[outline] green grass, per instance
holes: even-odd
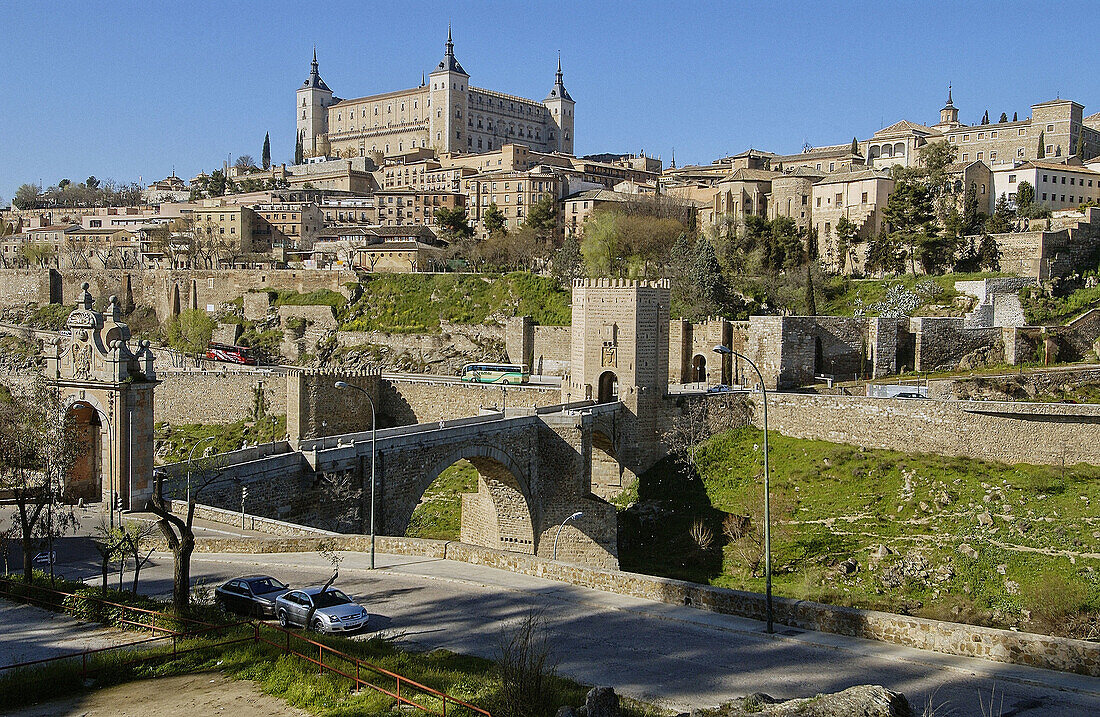
[[[851,279],[839,276],[829,278],[819,291],[826,298],[818,307],[821,315],[852,316],[858,298],[865,306],[881,301],[886,295],[887,289],[893,285],[900,284],[911,290],[919,284],[932,280],[939,288],[941,292],[923,301],[913,315],[929,315],[936,312],[945,315],[962,315],[964,311],[954,306],[954,300],[961,295],[954,287],[955,281],[976,280],[1000,276],[994,273],[953,273],[936,276],[917,276],[908,274],[893,278],[879,279]],[[931,307],[945,306],[950,308],[931,313]]]
[[[1048,632],[1071,632],[1100,613],[1100,559],[1081,556],[1071,559],[1032,551],[1049,549],[1094,554],[1100,551],[1100,467],[1008,465],[967,459],[871,450],[769,434],[771,444],[774,587],[777,595],[877,609]],[[750,567],[755,554],[750,537],[732,541],[721,529],[727,514],[750,516],[753,536],[762,524],[762,433],[747,427],[714,438],[699,447],[695,470],[666,460],[641,477],[638,488],[639,506],[621,513],[620,562],[625,569],[741,589],[763,591],[762,569]],[[715,544],[703,550],[688,532],[700,522],[710,530]],[[1043,594],[1052,581],[1062,581],[1070,599],[1060,606]],[[852,557],[859,565],[858,573],[841,575],[838,565]],[[874,566],[870,550],[884,544],[892,552]],[[673,512],[649,518],[638,508],[649,505]],[[993,529],[979,526],[977,515],[988,511],[994,517]],[[974,559],[956,550],[965,541],[979,553]],[[1023,610],[1031,610],[1032,622],[1022,622]]]
[[[1036,292],[1026,289],[1021,292],[1021,300],[1028,325],[1062,325],[1091,309],[1100,307],[1100,285],[1075,290],[1067,296],[1055,298],[1040,295]]]
[[[361,285],[362,293],[355,302],[338,313],[339,329],[354,331],[380,330],[395,333],[439,333],[441,321],[470,325],[498,321],[514,316],[531,315],[537,323],[545,325],[565,325],[570,322],[569,293],[559,288],[553,280],[528,273],[517,272],[505,275],[423,275],[407,274],[381,275],[370,278]]]
[[[339,309],[345,305],[346,299],[343,294],[327,289],[319,289],[304,294],[291,290],[275,289],[270,288],[261,290],[274,297],[272,305],[277,307],[286,305],[307,306],[327,305]]]
[[[478,473],[475,467],[466,460],[461,460],[442,472],[436,480],[430,485],[413,514],[406,532],[408,537],[454,540],[459,538],[461,519],[461,494],[477,492],[478,483]]]
[[[260,421],[243,420],[228,424],[178,424],[170,425],[162,421],[155,425],[155,438],[158,451],[163,447],[166,451],[162,459],[162,463],[171,463],[186,460],[191,449],[201,440],[213,435],[214,440],[205,442],[195,456],[211,447],[216,454],[240,449],[246,441],[250,444],[270,442],[273,436],[276,441],[284,439],[286,431],[286,415],[266,416]],[[276,419],[274,429],[272,425],[272,418]]]

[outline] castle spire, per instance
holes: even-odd
[[[952,94],[952,86],[953,85],[949,84],[949,91],[948,95],[947,106],[951,106],[953,105]]]
[[[438,65],[436,69],[433,73],[442,71],[457,72],[469,77],[469,76],[457,61],[454,55],[454,46],[450,23],[448,23],[448,31],[445,55],[443,59]]]
[[[449,21],[448,26],[448,33],[446,45],[446,56],[453,56],[453,44],[451,28],[451,24]]]

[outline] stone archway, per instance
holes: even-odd
[[[707,379],[707,368],[706,357],[701,354],[696,354],[692,360],[692,380],[695,382],[705,382]]]
[[[460,460],[466,459],[478,472],[478,492],[462,494],[460,538],[461,542],[497,549],[532,554],[537,552],[535,524],[527,476],[518,463],[500,449],[492,446],[476,445],[459,449],[436,463],[419,486],[415,505],[423,494],[443,471]],[[406,526],[412,514],[411,509],[408,515],[401,521]]]
[[[600,376],[598,382],[598,403],[609,403],[619,400],[619,384],[617,376],[613,371],[605,371]]]
[[[106,430],[97,408],[87,401],[80,400],[73,402],[65,408],[66,416],[74,425],[74,441],[80,445],[79,454],[65,477],[63,491],[66,500],[73,502],[80,500],[94,502],[100,499],[105,474],[105,465],[104,453]]]

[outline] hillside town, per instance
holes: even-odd
[[[150,166],[192,166],[151,182],[69,177],[32,181],[39,168],[21,165],[0,208],[0,554],[0,712],[7,714],[453,714],[510,717],[1088,715],[1100,709],[1100,111],[1039,87],[1022,107],[978,107],[1001,80],[943,78],[943,99],[881,119],[875,132],[822,120],[800,146],[755,141],[684,164],[669,147],[626,149],[636,126],[622,121],[616,146],[603,146],[588,109],[607,93],[575,51],[539,49],[555,63],[515,62],[487,36],[436,21],[419,29],[438,33],[443,53],[409,65],[392,42],[393,62],[355,85],[329,57],[343,35],[319,36],[294,77],[280,77],[283,115],[246,120],[256,139],[188,178],[200,153],[143,159]],[[479,77],[522,77],[522,87],[482,88]],[[511,76],[475,65],[499,49]],[[735,136],[775,136],[750,123]]]

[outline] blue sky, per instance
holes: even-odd
[[[96,177],[149,182],[174,171],[186,178],[245,152],[259,159],[264,132],[271,132],[273,161],[288,161],[293,154],[294,91],[306,76],[313,43],[317,45],[322,76],[340,97],[352,97],[415,86],[442,56],[448,18],[453,22],[456,53],[474,85],[539,99],[551,88],[557,50],[561,51],[566,86],[577,102],[577,153],[644,151],[668,160],[674,147],[678,164],[704,162],[751,146],[781,153],[863,137],[899,119],[934,123],[951,81],[962,122],[976,123],[987,108],[994,122],[1002,111],[1028,117],[1030,104],[1060,96],[1083,103],[1087,114],[1100,110],[1100,85],[1091,41],[1074,42],[1096,9],[1091,3],[930,2],[555,2],[545,3],[449,2],[140,2],[67,3],[8,0],[0,4],[0,196],[8,201],[19,183]]]

